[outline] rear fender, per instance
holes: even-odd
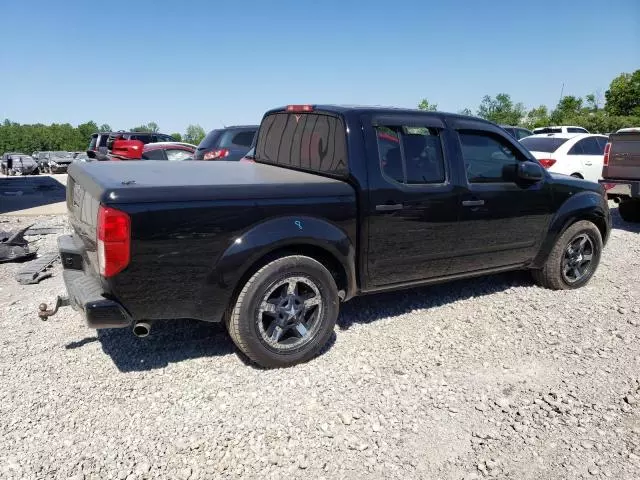
[[[346,299],[350,298],[355,294],[356,288],[355,257],[355,248],[346,233],[338,227],[322,219],[306,216],[293,216],[271,219],[256,225],[233,240],[232,244],[225,250],[216,263],[213,282],[217,284],[218,288],[233,292],[246,274],[263,258],[273,252],[287,247],[291,248],[309,246],[316,247],[333,256],[342,266],[346,274],[348,288],[346,292]]]
[[[589,191],[584,191],[572,196],[565,201],[551,220],[548,230],[538,254],[532,263],[532,268],[542,268],[546,260],[557,240],[569,226],[578,221],[585,220],[589,220],[596,224],[603,234],[603,243],[606,243],[610,229],[610,216],[607,203],[603,196],[595,192]]]

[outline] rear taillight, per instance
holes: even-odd
[[[100,274],[105,277],[112,277],[126,268],[130,260],[130,236],[131,232],[129,215],[122,211],[100,205],[98,213],[97,237],[98,259]]]
[[[611,143],[607,143],[605,146],[604,153],[603,164],[604,166],[608,166],[609,162],[610,152],[611,147]]]
[[[614,183],[603,183],[604,187],[605,191],[606,191],[610,190],[616,186],[616,184]]]
[[[550,168],[552,166],[556,163],[556,160],[554,159],[538,159],[539,163],[546,169]]]
[[[218,160],[223,159],[229,155],[229,150],[224,148],[220,149],[216,149],[208,152],[204,154],[204,160]]]

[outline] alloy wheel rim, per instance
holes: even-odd
[[[308,343],[315,335],[319,327],[323,311],[322,298],[318,287],[315,282],[306,277],[298,276],[294,277],[288,277],[273,284],[265,293],[259,305],[257,315],[257,324],[259,333],[263,341],[273,349],[283,352],[296,349]]]
[[[568,244],[563,255],[562,266],[562,271],[563,279],[570,284],[576,283],[588,276],[591,272],[593,264],[593,258],[595,254],[595,248],[592,240],[585,232],[573,238]]]

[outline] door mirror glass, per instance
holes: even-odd
[[[517,171],[517,175],[520,180],[537,182],[536,181],[541,181],[544,177],[543,167],[537,163],[529,161],[523,161],[518,164]]]

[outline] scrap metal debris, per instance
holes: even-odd
[[[43,256],[32,262],[30,262],[15,275],[16,280],[21,284],[25,285],[30,284],[37,284],[42,280],[50,277],[54,274],[51,270],[54,263],[60,258],[58,253],[51,253]]]
[[[26,260],[34,258],[37,254],[37,250],[31,250],[28,243],[24,238],[25,233],[31,226],[31,225],[20,230],[13,234],[9,232],[0,232],[0,263],[4,263],[21,260]]]

